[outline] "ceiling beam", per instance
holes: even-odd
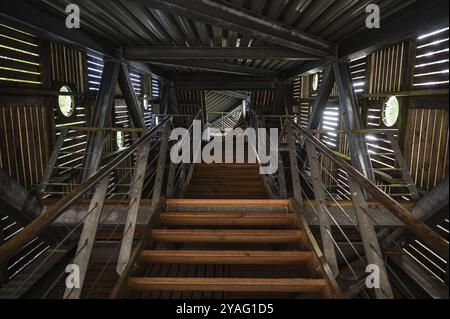
[[[90,32],[87,32],[85,28],[75,29],[70,29],[66,28],[64,15],[54,14],[24,1],[4,0],[0,2],[0,20],[6,23],[19,26],[25,31],[29,32],[42,39],[60,43],[86,51],[93,51],[101,54],[113,59],[120,60],[123,62],[145,74],[151,74],[156,75],[161,79],[170,79],[170,75],[155,67],[151,68],[143,63],[137,62],[122,61],[120,55],[120,50],[108,42]]]
[[[418,0],[415,4],[398,12],[394,16],[383,18],[387,15],[381,15],[381,29],[367,29],[349,38],[338,44],[339,50],[339,59],[346,59],[365,54],[370,54],[376,50],[381,49],[391,44],[397,43],[404,40],[415,38],[421,34],[444,27],[448,27],[449,23],[448,11],[449,9],[449,4],[448,0],[437,0],[433,1],[425,0]],[[287,80],[306,73],[312,72],[334,61],[334,59],[324,59],[320,61],[308,61],[301,63],[284,74],[283,79]]]
[[[219,94],[225,96],[236,98],[243,100],[245,100],[249,97],[246,94],[234,91],[213,91],[214,93]]]
[[[262,77],[274,78],[278,78],[281,74],[274,71],[239,65],[233,64],[224,63],[216,62],[207,62],[192,60],[161,60],[159,61],[152,61],[151,64],[156,65],[170,66],[181,67],[193,68],[198,70],[211,71],[215,72],[224,73],[243,75]]]
[[[274,80],[241,76],[236,76],[225,74],[216,74],[188,73],[183,75],[176,75],[174,79],[174,84],[176,88],[191,89],[199,89],[217,91],[228,91],[239,90],[237,91],[260,89],[275,89],[279,84],[279,80]]]
[[[241,7],[235,6],[227,2],[206,0],[127,0],[141,5],[158,9],[176,15],[182,16],[225,29],[245,34],[258,39],[310,54],[320,57],[332,56],[335,48],[333,44],[310,34],[291,28],[289,28],[277,22],[256,14]]]
[[[211,47],[161,47],[141,46],[123,47],[123,57],[129,60],[147,62],[155,60],[172,59],[259,59],[272,59],[295,60],[317,60],[318,57],[295,50],[281,47],[248,47],[244,48],[238,47],[229,47],[225,48]]]

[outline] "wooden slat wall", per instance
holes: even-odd
[[[421,190],[430,190],[443,180],[448,174],[449,169],[448,165],[449,159],[449,152],[448,148],[449,140],[449,126],[448,120],[449,114],[448,110],[436,109],[410,109],[408,113],[407,142],[405,146],[406,157],[411,173],[416,184]]]
[[[55,43],[50,43],[51,69],[51,85],[55,90],[59,90],[61,86],[66,85],[70,87],[75,96],[75,112],[69,117],[64,116],[59,110],[57,99],[53,108],[54,125],[57,129],[56,136],[60,134],[60,129],[69,126],[77,126],[82,127],[86,126],[89,121],[88,117],[90,106],[90,102],[85,96],[87,84],[86,69],[86,55],[80,51]],[[64,167],[57,170],[56,175],[62,175],[70,174],[67,181],[71,185],[77,182],[77,177],[83,162],[87,141],[87,136],[86,132],[72,130],[68,132],[66,140],[63,145],[62,152],[58,160],[57,167]],[[71,190],[72,186],[68,186],[64,191],[66,192]]]
[[[47,106],[38,98],[34,104],[32,100],[18,95],[13,102],[10,98],[0,101],[0,168],[6,169],[11,176],[24,186],[28,188],[38,184],[43,174],[47,160],[49,148],[48,141],[49,133],[48,129],[49,125],[48,121],[49,117]],[[42,63],[41,55],[43,43],[32,34],[22,31],[14,26],[4,24],[0,22],[0,86],[4,87],[43,88],[43,76],[41,75]]]
[[[49,153],[48,138],[50,133],[48,127],[48,108],[45,106],[34,105],[14,106],[9,107],[6,105],[0,105],[0,167],[6,169],[13,178],[17,180],[20,184],[27,188],[31,187],[39,183],[45,169]]]

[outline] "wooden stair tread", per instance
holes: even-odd
[[[284,199],[239,199],[235,200],[231,199],[166,199],[166,206],[276,206],[285,207],[289,204],[288,200]]]
[[[303,231],[299,230],[238,230],[204,229],[155,229],[150,232],[155,240],[165,242],[173,242],[177,243],[186,242],[195,243],[193,242],[204,243],[208,242],[223,243],[289,243],[298,241],[303,239],[304,235]]]
[[[321,292],[326,288],[326,281],[322,279],[290,278],[289,279],[253,278],[186,278],[132,277],[128,281],[129,285],[135,290],[176,291],[206,291],[239,292],[296,292],[300,293]]]
[[[244,265],[273,264],[302,264],[311,260],[313,256],[312,252],[308,251],[227,251],[205,250],[149,250],[141,252],[141,257],[145,262],[160,264],[168,263],[179,264],[223,264]]]
[[[211,226],[289,226],[294,224],[295,216],[290,213],[258,213],[236,212],[165,212],[160,215],[161,222],[166,225],[175,225],[180,226],[185,225],[196,226],[194,225]]]

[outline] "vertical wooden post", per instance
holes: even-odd
[[[162,133],[160,150],[156,175],[154,185],[152,200],[151,209],[153,214],[158,206],[161,198],[161,193],[164,179],[168,147],[169,132],[168,128],[164,128]]]
[[[289,158],[290,159],[291,175],[292,180],[294,197],[300,206],[303,206],[303,197],[301,191],[301,186],[299,173],[299,169],[296,151],[297,147],[296,136],[291,126],[288,125],[287,132],[288,136]]]
[[[278,178],[280,194],[281,198],[286,198],[288,197],[287,192],[286,180],[284,166],[284,162],[281,156],[281,151],[278,165]]]
[[[353,207],[357,218],[359,227],[368,265],[375,265],[379,268],[380,282],[380,288],[374,289],[377,299],[393,299],[394,297],[379,242],[375,232],[373,221],[367,213],[370,210],[361,187],[349,177],[350,183],[350,188],[352,196]]]
[[[386,267],[374,225],[368,213],[367,195],[364,192],[362,187],[350,178],[350,187],[353,205],[358,222],[361,236],[368,264],[378,266],[380,277],[380,289],[375,289],[375,293],[378,299],[393,299],[393,294]],[[344,112],[344,122],[346,130],[363,129],[361,116],[358,106],[357,100],[352,83],[350,68],[348,63],[338,62],[333,64],[334,73],[339,93],[341,108],[341,112]],[[353,166],[370,181],[375,182],[375,177],[373,171],[366,140],[355,134],[349,134],[348,139],[351,161]]]
[[[139,153],[134,171],[130,197],[130,205],[128,209],[127,218],[125,225],[123,238],[122,239],[116,270],[119,275],[121,275],[127,264],[130,256],[135,233],[135,229],[142,196],[143,188],[151,143],[152,142],[148,140],[140,150]]]
[[[93,247],[95,242],[96,234],[103,208],[109,180],[109,176],[99,182],[94,195],[91,201],[88,212],[88,216],[85,221],[74,259],[73,260],[73,264],[79,267],[80,288],[66,288],[64,295],[64,299],[79,299],[83,288],[84,281]]]
[[[169,170],[167,183],[166,188],[166,198],[172,198],[174,195],[174,190],[175,184],[174,186],[175,181],[177,164],[176,164],[171,161],[170,160],[170,165]]]
[[[331,237],[332,232],[330,222],[330,217],[328,214],[326,206],[326,195],[322,180],[321,168],[315,147],[310,142],[306,142],[307,155],[312,178],[313,189],[316,203],[315,207],[319,215],[320,228],[324,255],[334,275],[338,276],[339,270],[334,243]]]

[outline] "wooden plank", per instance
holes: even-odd
[[[290,243],[302,240],[304,235],[301,230],[213,230],[191,229],[155,229],[151,231],[151,233],[154,239],[158,241],[176,243],[182,243],[186,242],[193,243],[250,243],[261,244]]]
[[[66,289],[64,295],[64,299],[78,299],[80,298],[83,286],[95,240],[96,234],[103,208],[106,193],[109,181],[109,175],[99,182],[95,193],[90,204],[87,217],[85,221],[76,252],[75,257],[72,264],[79,266],[80,282],[80,288]]]
[[[163,224],[173,226],[236,226],[245,227],[256,226],[261,227],[265,226],[278,227],[293,226],[294,217],[293,214],[283,213],[239,213],[217,212],[206,213],[200,212],[163,212],[160,217]]]
[[[210,199],[206,200],[202,199],[168,199],[166,202],[167,206],[277,206],[286,207],[289,202],[287,199],[264,199],[260,200],[256,199],[241,199],[237,200],[229,199]]]
[[[133,289],[140,290],[178,291],[211,291],[234,292],[288,292],[309,293],[314,292],[318,293],[323,291],[326,287],[326,283],[324,279],[309,279],[301,278],[279,279],[234,278],[144,278],[134,277],[129,279],[129,284]]]
[[[308,262],[312,259],[312,252],[306,251],[219,251],[197,250],[148,250],[141,252],[141,260],[150,263],[189,264],[216,264],[239,265],[250,265],[271,264],[275,265],[298,264],[302,264]]]
[[[334,275],[337,276],[339,272],[339,268],[336,255],[336,251],[332,236],[332,232],[330,222],[330,218],[327,207],[324,205],[326,200],[326,195],[322,180],[322,176],[320,164],[318,158],[316,149],[310,142],[306,142],[307,156],[311,172],[311,179],[313,186],[313,190],[316,203],[316,207],[319,217],[322,245],[325,257]]]

